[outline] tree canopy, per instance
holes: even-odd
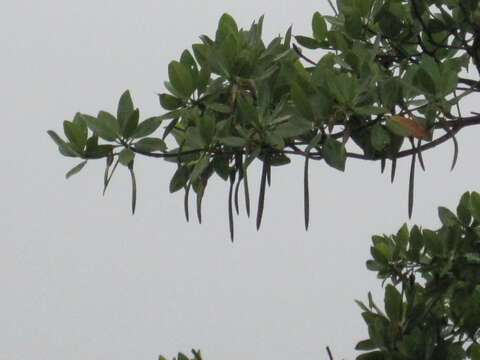
[[[170,192],[185,190],[185,217],[189,219],[189,196],[193,190],[196,196],[196,213],[201,223],[203,197],[210,179],[215,175],[226,181],[229,191],[227,207],[231,240],[234,235],[234,215],[239,213],[240,185],[247,215],[251,207],[249,181],[251,163],[261,162],[260,185],[256,216],[257,229],[261,224],[266,190],[273,175],[272,167],[289,165],[293,156],[303,157],[305,228],[309,226],[309,168],[311,161],[323,161],[335,170],[344,171],[349,158],[379,162],[382,173],[391,164],[391,181],[395,179],[396,161],[404,156],[411,159],[408,202],[408,216],[413,212],[415,170],[418,165],[424,169],[423,152],[449,141],[453,143],[452,170],[456,164],[459,146],[455,136],[462,128],[480,124],[480,113],[462,111],[464,100],[480,93],[480,81],[472,73],[480,73],[480,9],[478,0],[337,0],[331,15],[313,13],[310,36],[292,35],[292,27],[266,44],[262,38],[263,16],[247,29],[239,28],[232,16],[223,14],[214,37],[205,36],[168,65],[167,92],[158,95],[165,113],[142,120],[128,90],[121,95],[116,116],[102,110],[95,116],[77,112],[72,121],[63,122],[64,138],[48,130],[62,155],[83,160],[66,174],[67,178],[80,171],[90,159],[105,159],[104,191],[119,164],[127,167],[132,179],[132,213],[136,205],[135,158],[139,156],[162,158],[176,165],[170,184]],[[465,193],[455,214],[445,208],[438,209],[443,228],[436,230],[402,227],[395,236],[373,236],[372,257],[366,265],[389,283],[385,289],[385,312],[381,311],[370,296],[368,305],[359,302],[369,330],[369,339],[359,343],[356,349],[369,351],[356,359],[480,359],[478,341],[480,290],[478,244],[480,237],[480,194]],[[163,124],[163,134],[155,135]]]

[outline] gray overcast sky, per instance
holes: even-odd
[[[138,159],[136,163],[139,188],[136,216],[130,216],[130,186],[128,172],[120,168],[105,198],[101,194],[104,161],[90,162],[82,173],[66,182],[63,173],[77,162],[60,156],[45,130],[52,129],[61,132],[63,119],[71,119],[76,111],[94,114],[100,109],[114,112],[119,95],[126,89],[130,89],[143,118],[161,113],[155,93],[162,91],[168,64],[203,34],[213,34],[222,12],[229,12],[243,28],[265,13],[265,37],[267,41],[293,24],[295,34],[310,34],[310,19],[314,11],[329,12],[326,1],[207,0],[203,1],[93,1],[17,0],[4,3],[0,16],[2,107],[3,129],[2,173],[0,265],[0,360],[156,359],[160,352],[170,357],[178,351],[189,352],[191,348],[201,348],[207,360],[326,358],[325,346],[330,344],[336,359],[354,359],[354,345],[367,334],[354,298],[365,299],[368,290],[373,290],[377,300],[382,302],[379,284],[365,268],[372,233],[395,233],[407,217],[407,193],[408,161],[400,161],[397,182],[391,186],[387,175],[380,176],[378,165],[349,160],[344,174],[320,164],[312,167],[312,227],[307,234],[303,229],[301,162],[273,171],[273,183],[267,194],[266,211],[261,231],[256,233],[254,221],[242,215],[236,222],[236,243],[228,241],[227,186],[215,180],[206,191],[204,225],[184,221],[181,194],[169,195],[168,184],[175,167],[160,160]],[[474,152],[478,130],[460,134],[461,151],[457,169],[450,174],[451,143],[425,155],[428,172],[418,171],[413,222],[429,227],[437,227],[436,206],[454,206],[462,191],[478,189],[478,158]]]

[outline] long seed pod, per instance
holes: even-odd
[[[184,199],[184,210],[186,221],[189,222],[189,196],[191,184],[189,182],[184,188],[185,192]]]
[[[447,127],[449,126],[444,125],[443,128],[446,132],[448,134],[449,134],[452,140],[454,147],[454,152],[453,156],[452,163],[450,170],[451,172],[455,167],[458,159],[459,147],[458,142],[456,138],[455,133],[451,131],[451,129]]]
[[[408,203],[408,212],[409,220],[411,217],[413,212],[414,192],[414,183],[415,171],[416,153],[415,151],[412,155],[411,165],[410,170],[409,182]]]
[[[309,222],[309,155],[308,153],[305,157],[304,174],[304,207],[305,225],[305,229],[308,230]]]
[[[232,243],[234,239],[234,227],[233,214],[232,203],[233,189],[235,182],[236,175],[235,171],[232,171],[230,175],[230,184],[228,198],[228,208],[229,226],[230,236]]]
[[[249,189],[247,173],[247,167],[245,163],[242,165],[243,169],[243,183],[245,200],[245,204],[247,215],[247,217],[250,217],[250,200]]]
[[[258,203],[257,216],[256,223],[257,231],[260,227],[264,208],[265,192],[265,191],[267,179],[267,175],[269,166],[268,161],[268,157],[266,156],[263,162],[262,172],[260,185],[260,189]]]
[[[239,214],[239,200],[238,196],[240,183],[242,182],[243,176],[243,156],[242,154],[238,154],[236,158],[236,166],[235,166],[239,173],[238,180],[235,187],[234,196],[234,201],[235,209],[238,216]]]
[[[381,158],[381,174],[383,174],[385,170],[386,164],[386,158],[382,157],[384,158]]]
[[[392,158],[391,169],[391,183],[393,183],[395,178],[396,172],[397,159],[396,158]]]
[[[128,168],[129,170],[131,175],[132,187],[132,214],[135,214],[136,202],[136,196],[137,190],[136,179],[135,174],[133,168],[134,162],[133,160],[128,164]]]
[[[202,221],[202,208],[201,208],[204,192],[204,186],[202,185],[200,189],[197,192],[196,202],[197,216],[199,223],[200,225]]]
[[[272,165],[268,164],[267,169],[267,181],[269,188],[271,185],[271,166]]]
[[[411,144],[413,149],[415,149],[418,156],[419,163],[423,171],[425,171],[425,167],[422,153],[420,149],[421,143],[421,139],[418,139],[418,141],[416,147],[412,138],[409,138]]]
[[[118,165],[119,161],[118,158],[114,165],[109,175],[108,173],[109,165],[107,165],[107,167],[105,171],[103,195],[105,195],[106,190],[116,169]]]

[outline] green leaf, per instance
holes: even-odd
[[[241,148],[245,146],[245,139],[240,137],[231,136],[227,136],[219,139],[220,142],[227,146],[234,147],[241,147]]]
[[[363,24],[362,23],[361,17],[358,11],[350,11],[346,13],[345,14],[345,29],[347,34],[351,37],[355,39],[362,39]]]
[[[87,139],[87,129],[83,122],[76,122],[64,121],[63,124],[65,134],[67,138],[72,144],[77,151],[81,153],[86,145]]]
[[[193,183],[197,180],[200,175],[205,171],[209,164],[209,160],[207,156],[203,155],[198,161],[195,165],[192,171],[190,181]]]
[[[307,96],[303,89],[296,83],[292,82],[290,86],[291,95],[294,103],[301,114],[307,119],[313,119],[313,112]]]
[[[138,125],[135,131],[132,136],[133,139],[144,137],[149,135],[156,131],[161,124],[163,120],[161,117],[152,117],[145,120]]]
[[[169,78],[171,86],[184,98],[188,98],[193,92],[195,87],[194,86],[192,77],[187,67],[183,64],[177,61],[171,61],[168,67]]]
[[[98,114],[97,118],[84,114],[82,115],[87,125],[93,133],[104,139],[108,141],[112,141],[116,140],[119,136],[118,125],[117,119],[112,115],[108,112],[100,111]]]
[[[315,39],[309,37],[303,36],[297,35],[299,36],[295,36],[295,40],[302,46],[309,49],[317,49],[321,47],[321,44]]]
[[[448,209],[444,207],[438,207],[438,215],[443,225],[448,227],[455,226],[459,224],[459,221],[453,212],[452,212]]]
[[[237,99],[238,109],[240,117],[244,125],[245,124],[251,124],[255,127],[259,127],[258,113],[257,108],[242,96],[238,96]]]
[[[81,171],[86,164],[87,162],[87,160],[85,160],[74,167],[67,172],[65,176],[66,178],[67,179]]]
[[[85,157],[89,159],[97,159],[105,157],[113,150],[113,146],[111,145],[101,145],[89,146],[87,143],[87,148],[85,153]]]
[[[443,253],[443,245],[436,233],[435,231],[424,229],[422,233],[426,249],[433,255],[436,256],[441,256]]]
[[[423,91],[430,94],[435,94],[436,90],[435,84],[433,79],[429,73],[423,68],[419,68],[415,74],[413,79],[414,85],[421,89]]]
[[[190,174],[190,172],[187,166],[180,166],[176,171],[173,176],[170,182],[169,189],[170,193],[173,193],[185,187],[188,181]]]
[[[60,138],[54,131],[51,130],[47,131],[47,132],[52,139],[58,146],[59,152],[63,155],[69,157],[79,157],[79,154],[73,149],[71,145]]]
[[[471,195],[471,209],[472,215],[477,222],[480,222],[480,194],[476,192],[472,192]]]
[[[318,41],[320,41],[324,40],[327,32],[327,25],[324,18],[323,17],[319,12],[315,12],[312,19],[312,26],[313,34],[314,38]]]
[[[216,112],[223,113],[227,113],[225,114],[231,113],[232,110],[230,106],[225,104],[219,103],[209,103],[211,104],[206,104],[207,108],[212,110]]]
[[[365,351],[366,350],[372,350],[378,347],[373,343],[374,342],[370,339],[366,339],[368,340],[365,340],[358,342],[355,348],[355,350]]]
[[[392,120],[392,118],[391,117],[387,117],[386,122],[386,127],[394,134],[401,137],[405,137],[409,135],[409,131],[403,125],[396,121]]]
[[[355,359],[358,360],[385,360],[385,358],[382,352],[380,351],[372,351],[374,352],[365,353],[360,355]]]
[[[210,144],[215,134],[216,126],[216,121],[214,117],[206,114],[205,115],[199,118],[198,120],[198,124],[200,133],[206,144]]]
[[[231,34],[236,35],[238,32],[238,27],[235,21],[232,16],[226,13],[224,13],[220,18],[216,34],[216,41],[218,42],[222,42],[227,36]]]
[[[199,94],[203,94],[205,91],[211,76],[211,74],[210,70],[207,65],[204,65],[200,70],[196,86]]]
[[[130,115],[130,116],[126,122],[125,125],[123,132],[123,137],[127,139],[131,137],[135,132],[137,128],[139,120],[139,110],[137,107]]]
[[[228,156],[227,156],[223,154],[218,154],[214,156],[213,162],[213,166],[216,173],[224,180],[228,180],[230,173],[229,160]]]
[[[345,167],[346,159],[347,155],[345,147],[343,143],[338,141],[333,138],[329,136],[326,140],[323,146],[322,151],[324,158],[328,165],[341,171],[344,171]]]
[[[402,297],[399,291],[392,285],[388,284],[386,287],[385,296],[385,310],[387,315],[393,323],[397,323],[401,321],[402,315]]]
[[[371,131],[371,135],[370,140],[372,145],[375,150],[380,151],[384,150],[390,143],[390,136],[383,126],[379,124],[375,124],[372,128]]]
[[[470,194],[469,192],[465,192],[462,196],[456,210],[457,214],[457,215],[460,220],[464,225],[469,226],[472,218],[470,210],[471,206],[470,199]]]
[[[158,138],[151,137],[147,137],[142,139],[134,144],[135,148],[136,149],[143,152],[150,152],[159,151],[164,152],[168,149],[165,143],[162,139]]]
[[[118,159],[121,164],[127,166],[133,161],[135,154],[131,149],[125,148],[119,153],[119,155]]]
[[[184,104],[183,100],[176,97],[167,93],[161,93],[163,94],[159,94],[159,98],[161,106],[165,109],[168,110],[174,110],[180,107]]]
[[[134,111],[134,107],[131,96],[129,90],[126,90],[120,97],[117,109],[117,117],[119,125],[118,127],[121,133],[123,134],[126,126],[131,116]]]

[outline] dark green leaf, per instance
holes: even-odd
[[[112,115],[108,112],[100,111],[98,114],[97,118],[84,114],[83,116],[88,126],[92,132],[102,138],[108,141],[112,141],[116,140],[119,136],[119,131],[117,119]]]
[[[448,209],[444,207],[438,207],[438,214],[441,221],[443,225],[448,227],[455,226],[459,224],[459,221],[453,212],[452,212]]]
[[[355,348],[355,350],[365,351],[366,350],[372,350],[378,347],[373,343],[371,339],[366,339],[368,340],[365,340],[358,342]]]
[[[69,143],[67,143],[58,136],[54,131],[50,130],[46,132],[49,134],[49,135],[58,146],[59,152],[63,155],[69,157],[78,157],[80,156],[72,147]]]
[[[393,323],[397,323],[401,321],[402,315],[402,297],[398,290],[392,285],[388,284],[386,287],[385,296],[385,310],[387,315]]]
[[[191,95],[194,90],[194,86],[192,77],[189,71],[186,66],[181,63],[177,61],[171,61],[168,67],[168,70],[170,83],[175,90],[182,95],[183,98],[187,98]]]
[[[122,165],[127,166],[133,161],[135,154],[131,149],[125,148],[119,153],[118,161],[122,164]]]
[[[308,98],[304,90],[296,83],[291,83],[290,88],[292,98],[294,103],[301,114],[308,120],[313,119],[313,111]]]
[[[134,111],[134,107],[131,96],[129,90],[126,90],[121,96],[119,100],[117,111],[117,117],[119,125],[118,128],[123,135],[126,125]]]
[[[123,134],[124,138],[128,139],[129,138],[135,133],[138,125],[139,119],[139,109],[135,109],[127,120],[124,127]]]
[[[390,136],[383,126],[379,124],[375,124],[371,129],[371,136],[370,140],[372,145],[375,150],[380,151],[384,150],[390,143]]]
[[[157,129],[161,124],[163,120],[161,117],[152,117],[145,120],[138,125],[135,131],[132,136],[133,139],[144,137],[149,135],[156,131]]]
[[[471,195],[470,199],[472,200],[470,201],[471,207],[471,211],[472,215],[478,223],[479,221],[480,223],[480,194],[476,192],[472,192]]]
[[[245,139],[240,137],[231,136],[227,136],[227,137],[220,138],[219,141],[225,145],[231,147],[239,147],[241,148],[245,146]]]
[[[429,73],[423,68],[419,68],[415,74],[414,79],[414,83],[417,87],[426,92],[433,95],[436,91],[436,89],[434,81]]]
[[[180,107],[184,104],[183,100],[176,97],[167,93],[161,93],[163,94],[159,94],[159,98],[161,106],[165,109],[168,110],[174,110]]]
[[[221,103],[211,103],[206,105],[207,107],[208,108],[214,111],[221,113],[225,113],[227,114],[231,112],[232,111],[231,107],[225,104]]]
[[[238,32],[238,27],[235,21],[232,16],[226,13],[224,13],[220,18],[216,34],[216,41],[218,42],[222,42],[229,34],[236,35]]]
[[[460,220],[464,225],[469,226],[471,221],[471,214],[470,207],[471,209],[470,198],[470,194],[469,192],[465,192],[462,196],[459,203],[457,207],[457,215]]]
[[[295,40],[302,46],[309,49],[317,49],[321,47],[321,45],[318,41],[314,39],[309,37],[303,36],[297,35],[299,36],[295,36]]]
[[[343,143],[338,141],[331,137],[327,137],[322,149],[322,153],[328,165],[341,171],[344,171],[345,167],[347,153],[345,147]]]
[[[65,134],[67,138],[73,146],[77,152],[82,152],[86,144],[87,140],[87,129],[83,122],[76,122],[64,121],[63,124]]]
[[[136,149],[143,152],[151,152],[158,151],[165,152],[167,148],[166,144],[163,140],[159,138],[148,137],[142,139],[134,144]]]
[[[206,114],[198,119],[198,125],[200,133],[202,137],[206,144],[210,144],[215,134],[216,125],[216,121],[214,117]]]
[[[87,160],[85,160],[74,167],[67,172],[65,176],[66,178],[67,179],[81,171],[86,164],[87,162]]]
[[[169,189],[170,193],[173,193],[185,187],[188,181],[190,174],[189,170],[187,166],[180,166],[176,171],[173,176],[170,182]]]
[[[320,41],[324,40],[327,32],[327,25],[324,18],[323,17],[319,12],[315,12],[312,19],[312,29],[315,40]]]
[[[209,164],[209,160],[208,156],[204,155],[198,161],[195,165],[192,171],[190,180],[193,184],[198,178],[207,168]]]
[[[229,159],[227,155],[222,154],[218,154],[214,156],[213,162],[213,166],[215,171],[222,179],[227,180],[229,176],[230,172],[229,163]]]

